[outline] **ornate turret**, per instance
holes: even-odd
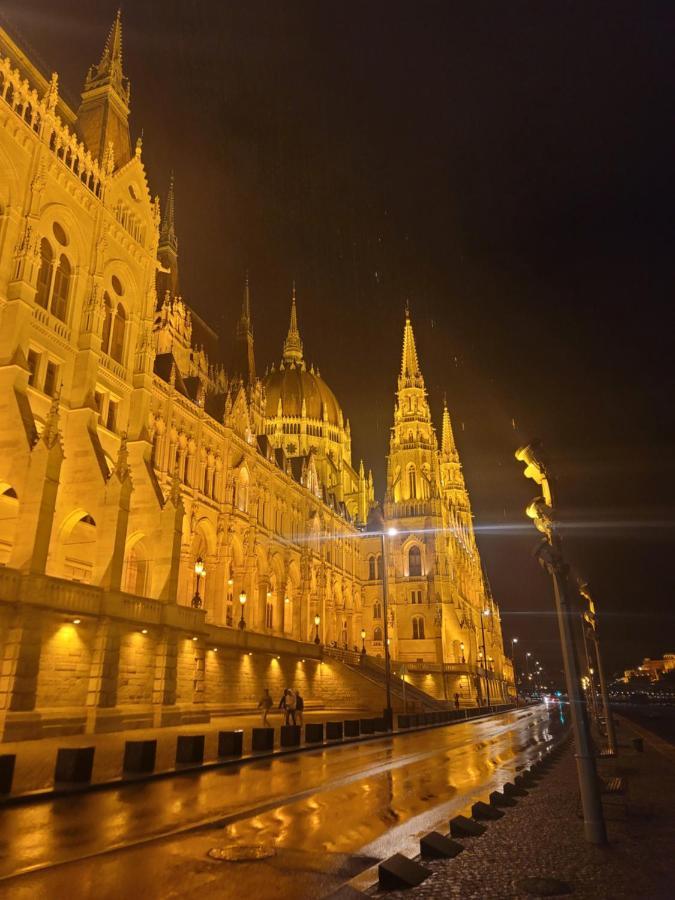
[[[387,490],[388,499],[394,502],[428,500],[438,497],[436,459],[437,443],[427,399],[424,381],[420,368],[409,311],[406,307],[401,368],[398,380],[397,399],[390,442],[390,461]]]
[[[128,79],[123,75],[122,56],[122,34],[121,13],[119,9],[112,25],[99,63],[90,68],[85,80],[82,101],[77,114],[77,126],[84,142],[94,157],[101,161],[111,144],[115,167],[119,168],[130,160],[132,155],[128,120],[129,114],[130,88]]]

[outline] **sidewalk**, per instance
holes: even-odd
[[[578,791],[572,745],[546,775],[501,819],[490,824],[483,837],[463,840],[466,850],[452,860],[421,862],[434,873],[417,888],[386,893],[387,900],[442,900],[521,900],[549,894],[525,889],[521,880],[534,877],[553,879],[566,883],[574,900],[659,900],[674,897],[675,873],[675,749],[647,736],[644,753],[638,753],[630,747],[631,738],[647,734],[624,719],[619,724],[620,757],[598,761],[601,776],[623,775],[628,781],[627,795],[606,797],[603,802],[610,844],[602,849],[585,843],[582,822],[578,812]]]
[[[261,726],[261,716],[255,715],[213,717],[209,723],[148,729],[138,729],[102,734],[85,734],[61,736],[31,741],[0,743],[0,754],[16,754],[12,796],[52,788],[55,762],[58,748],[95,746],[92,785],[121,777],[125,745],[126,740],[157,740],[155,773],[175,769],[176,738],[178,734],[202,734],[206,735],[204,762],[218,760],[217,747],[218,731],[243,729],[244,733],[244,754],[251,752],[251,728]],[[341,721],[347,718],[362,718],[375,715],[366,709],[323,709],[307,711],[304,718],[305,722]],[[280,726],[285,723],[281,712],[273,709],[268,718],[268,724],[275,729],[275,746],[279,746]]]

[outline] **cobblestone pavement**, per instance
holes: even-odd
[[[610,845],[602,849],[585,843],[579,811],[576,768],[571,745],[545,776],[503,818],[490,824],[484,836],[463,841],[466,850],[452,860],[423,862],[434,873],[416,889],[380,894],[390,900],[437,900],[444,897],[471,900],[518,900],[546,894],[525,892],[519,882],[528,877],[552,878],[566,883],[576,900],[657,900],[675,897],[675,760],[669,752],[657,749],[657,744],[645,743],[645,753],[637,753],[630,744],[636,733],[625,719],[619,728],[620,754],[616,759],[598,761],[601,776],[624,775],[629,788],[625,797],[613,796],[603,799]]]

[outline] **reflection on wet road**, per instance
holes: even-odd
[[[509,713],[481,721],[293,755],[23,807],[8,808],[0,816],[0,877],[78,859],[96,858],[4,882],[0,894],[15,897],[64,896],[65,884],[70,898],[89,896],[87,883],[99,899],[130,895],[122,888],[147,897],[189,896],[199,883],[199,896],[240,897],[244,879],[255,895],[265,897],[302,896],[305,889],[318,897],[368,864],[352,854],[381,857],[397,849],[417,831],[433,824],[451,807],[459,809],[476,796],[510,779],[551,737],[548,714],[542,707]],[[204,861],[208,848],[233,844],[275,844],[280,855],[266,863],[227,863]],[[265,873],[275,872],[275,890],[266,893]],[[294,855],[301,854],[303,862],[288,863]],[[237,878],[223,876],[235,866]],[[110,854],[113,847],[134,847]],[[83,893],[73,893],[73,883],[79,885]]]

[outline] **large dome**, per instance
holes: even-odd
[[[340,407],[333,392],[319,375],[299,364],[294,364],[275,370],[265,377],[266,399],[266,417],[271,418],[277,417],[279,401],[281,399],[283,417],[299,418],[304,416],[309,419],[322,420],[325,408],[328,422],[333,425],[342,427],[342,416]],[[305,406],[303,415],[303,399]]]
[[[334,426],[342,427],[342,412],[335,396],[318,372],[313,369],[307,370],[303,356],[303,347],[297,324],[295,286],[293,291],[289,332],[284,343],[282,361],[278,370],[273,369],[264,379],[266,391],[266,418],[277,418],[281,399],[282,417],[323,420],[325,410],[328,423]]]

